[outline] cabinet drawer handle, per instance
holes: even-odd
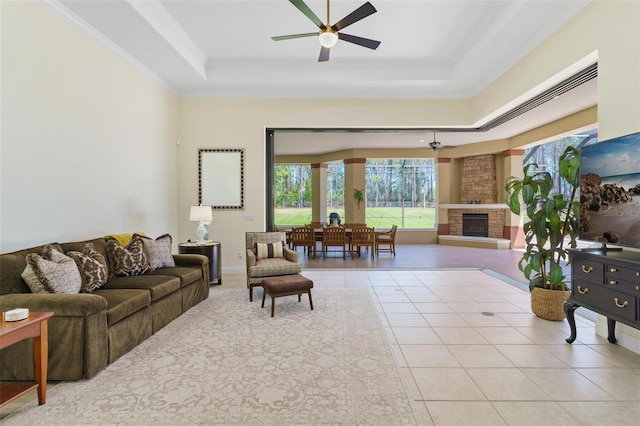
[[[635,289],[639,291],[640,291],[640,285],[636,285]]]
[[[584,288],[584,289],[580,286],[578,286],[578,292],[581,294],[585,294],[589,292],[588,288]]]
[[[592,272],[593,272],[593,268],[594,267],[590,266],[587,268],[583,263],[582,268],[583,273],[588,274]]]
[[[636,278],[637,277],[640,277],[640,271],[639,271],[635,273]]]
[[[613,267],[611,267],[610,270],[611,273],[613,273],[617,272],[617,269]]]
[[[621,305],[619,302],[619,300],[617,297],[613,299],[617,307],[622,308],[623,308],[629,305],[629,303],[628,301],[624,301]]]
[[[614,280],[610,280],[609,283],[611,285],[616,285],[617,283],[618,282]]]

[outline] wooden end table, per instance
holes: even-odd
[[[48,319],[55,314],[52,312],[30,312],[28,318],[22,320],[10,322],[4,321],[4,315],[0,321],[0,349],[3,349],[16,343],[29,338],[33,338],[33,348],[36,382],[10,382],[0,383],[0,407],[2,407],[27,393],[33,389],[37,389],[37,393],[39,405],[45,404],[46,400],[46,395],[48,360]]]

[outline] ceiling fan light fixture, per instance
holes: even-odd
[[[326,48],[331,48],[337,43],[338,39],[338,33],[334,32],[329,29],[320,32],[318,36],[319,43]]]

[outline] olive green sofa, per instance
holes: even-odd
[[[74,380],[91,378],[111,363],[132,349],[193,306],[206,299],[209,294],[209,265],[207,257],[196,254],[178,254],[173,256],[176,266],[157,269],[144,275],[121,277],[110,277],[104,285],[91,293],[65,294],[50,294],[32,293],[20,275],[26,267],[26,256],[30,253],[41,254],[44,246],[40,246],[10,253],[0,254],[0,312],[18,308],[28,308],[30,312],[47,311],[55,312],[48,325],[49,356],[48,380]],[[34,371],[32,341],[28,339],[0,351],[0,380],[34,380]],[[103,237],[87,241],[53,244],[56,250],[66,253],[70,251],[81,251],[89,241],[107,260],[107,243]]]

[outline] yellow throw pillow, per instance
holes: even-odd
[[[126,247],[132,240],[134,234],[137,234],[141,236],[145,236],[145,234],[141,232],[134,232],[132,233],[128,233],[112,234],[105,236],[105,239],[110,238],[114,239],[120,243],[121,245]]]

